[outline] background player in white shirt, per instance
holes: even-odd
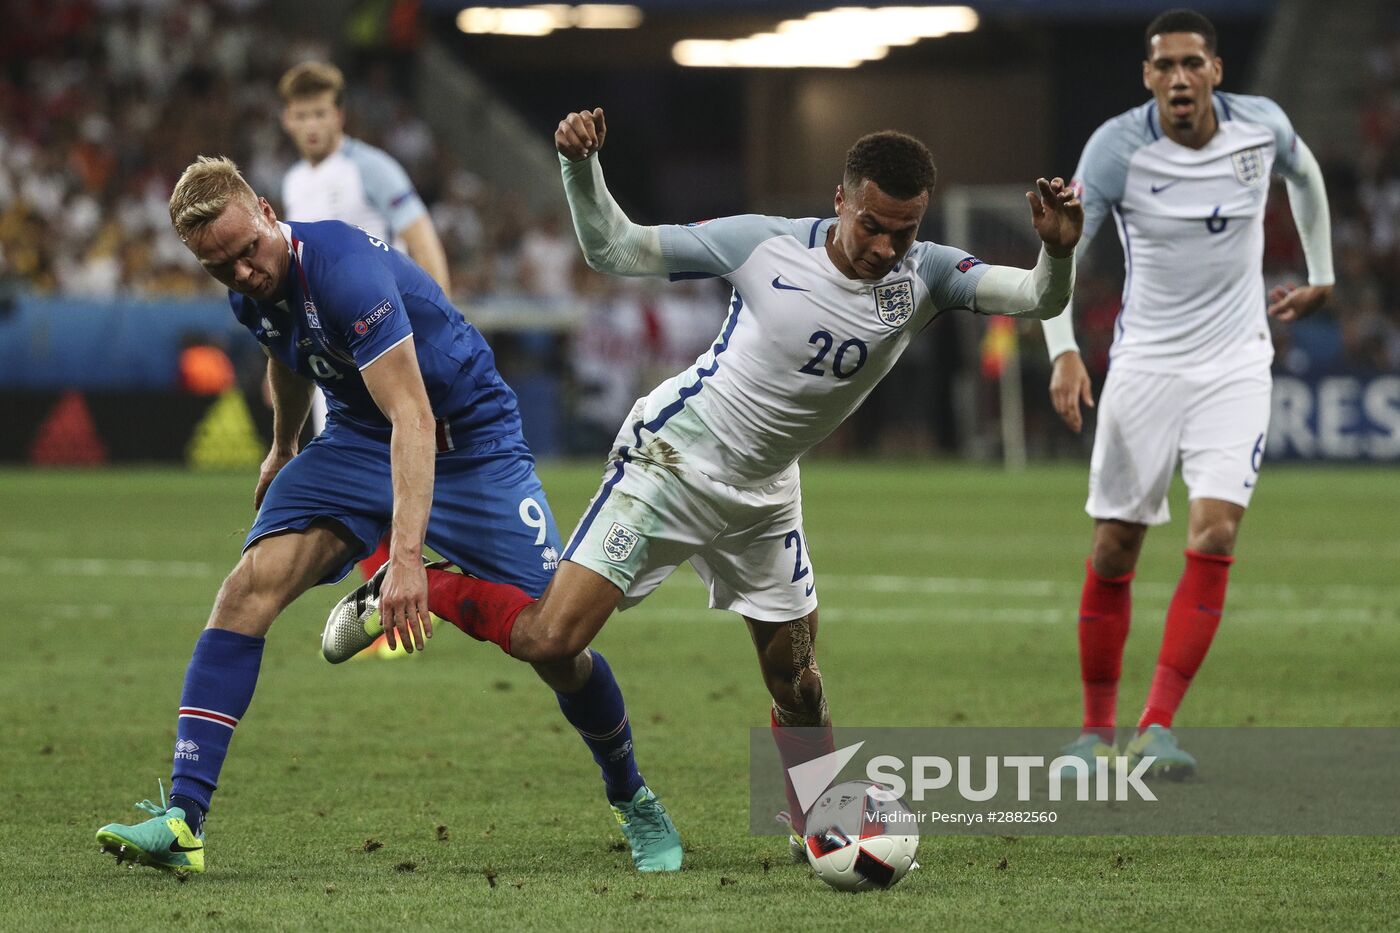
[[[330,63],[304,62],[289,69],[279,81],[278,90],[283,103],[282,124],[302,157],[285,175],[282,187],[283,219],[294,222],[337,220],[359,226],[380,241],[401,248],[451,296],[447,258],[428,211],[404,169],[388,153],[344,134],[344,79],[340,70]],[[318,386],[313,393],[310,415],[313,434],[320,434],[325,428],[327,413],[325,396]],[[367,580],[390,558],[387,536],[378,549],[359,565]],[[374,647],[378,657],[404,656],[403,650],[394,651],[381,639]]]
[[[1258,478],[1270,412],[1272,344],[1266,315],[1289,322],[1316,310],[1329,296],[1333,280],[1327,198],[1320,169],[1278,105],[1266,98],[1217,92],[1224,71],[1211,22],[1192,10],[1173,10],[1158,16],[1147,29],[1143,81],[1153,100],[1105,122],[1087,142],[1074,181],[1087,213],[1081,251],[1111,211],[1125,254],[1126,278],[1096,430],[1086,511],[1096,520],[1080,610],[1079,639],[1085,710],[1083,733],[1067,750],[1085,757],[1108,754],[1113,743],[1117,688],[1130,615],[1130,584],[1148,527],[1168,521],[1167,493],[1179,458],[1190,502],[1185,570],[1169,609],[1161,653],[1129,756],[1156,756],[1152,771],[1180,777],[1195,771],[1195,758],[1178,748],[1169,727],[1219,625],[1238,527]],[[1271,171],[1283,175],[1307,260],[1309,286],[1275,288],[1266,300],[1262,275],[1263,219]],[[1054,367],[1049,390],[1056,409],[1073,431],[1081,429],[1081,402],[1093,406],[1090,381],[1074,341],[1071,311],[1043,324]]]
[[[770,695],[775,739],[787,768],[832,750],[830,720],[815,655],[817,620],[816,574],[803,527],[797,459],[853,413],[917,333],[939,314],[956,309],[1044,318],[1060,313],[1073,287],[1074,248],[1084,221],[1078,200],[1060,179],[1038,181],[1038,193],[1028,193],[1032,220],[1044,246],[1033,271],[986,265],[960,249],[915,240],[935,181],[934,163],[922,142],[893,131],[863,137],[851,148],[835,198],[836,218],[795,220],[746,214],[688,226],[641,227],[628,219],[606,189],[598,156],[606,135],[603,110],[570,114],[555,131],[567,196],[584,257],[594,269],[629,276],[723,276],[734,288],[729,314],[715,343],[696,363],[639,400],[620,432],[602,486],[567,546],[556,575],[538,603],[516,588],[430,570],[430,609],[522,660],[564,659],[584,650],[615,609],[634,606],[687,560],[709,587],[711,607],[741,613],[748,625]],[[802,814],[789,787],[794,831],[802,831]]]
[[[302,158],[285,175],[282,187],[283,219],[296,222],[333,219],[359,226],[378,239],[402,249],[451,295],[447,258],[428,211],[402,166],[384,151],[344,134],[344,77],[336,66],[322,62],[302,62],[287,71],[277,85],[283,104],[282,124]],[[312,406],[312,428],[318,435],[325,425],[325,401],[318,389]]]

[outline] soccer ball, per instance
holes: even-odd
[[[869,781],[857,780],[843,783],[828,789],[812,808],[806,820],[805,850],[809,863],[819,878],[837,890],[856,892],[891,887],[917,865],[915,858],[918,843],[917,824],[907,807],[899,800],[886,801],[870,796],[868,791],[882,787]]]

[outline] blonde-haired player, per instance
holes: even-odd
[[[345,134],[344,76],[335,65],[311,60],[292,67],[279,79],[278,90],[283,103],[282,124],[302,157],[285,175],[282,186],[284,218],[291,221],[339,220],[360,227],[384,243],[401,248],[450,295],[451,291],[447,258],[428,211],[403,167],[386,152]],[[310,417],[313,432],[318,434],[326,427],[326,397],[318,388],[313,395]],[[360,566],[366,580],[389,558],[387,541]],[[373,656],[400,657],[380,641]]]

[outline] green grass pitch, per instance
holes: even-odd
[[[97,825],[129,817],[168,772],[176,705],[189,651],[251,519],[252,476],[116,470],[99,472],[0,472],[0,570],[7,634],[0,660],[0,924],[5,929],[679,929],[978,928],[1383,929],[1400,917],[1400,842],[1385,838],[924,838],[920,869],[890,893],[839,896],[786,860],[783,840],[747,835],[747,729],[766,724],[768,704],[741,620],[705,609],[705,593],[686,568],[641,607],[611,621],[599,639],[627,694],[642,769],[670,806],[688,846],[686,870],[676,877],[636,876],[602,799],[594,765],[530,670],[447,626],[419,659],[329,666],[318,657],[319,629],[340,588],[317,588],[288,609],[271,633],[257,696],[235,739],[209,825],[209,873],[189,880],[115,866],[92,842]],[[1084,467],[1064,466],[1008,475],[994,468],[928,463],[857,465],[817,461],[804,470],[806,525],[823,602],[819,653],[836,722],[846,725],[1065,725],[1068,740],[1079,715],[1074,618],[1091,524],[1083,514]],[[1400,655],[1400,487],[1393,470],[1270,468],[1244,526],[1223,628],[1178,722],[1184,725],[1400,725],[1395,683]],[[1181,556],[1185,502],[1177,489],[1174,523],[1151,534],[1141,562],[1120,707],[1125,723],[1141,708]],[[561,527],[572,527],[601,475],[596,464],[542,470]]]

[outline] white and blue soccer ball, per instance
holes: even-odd
[[[902,801],[871,796],[870,791],[885,789],[871,781],[855,780],[831,787],[815,803],[807,817],[805,845],[808,862],[818,877],[836,890],[855,892],[890,888],[917,865],[915,858],[919,840],[917,822]]]

